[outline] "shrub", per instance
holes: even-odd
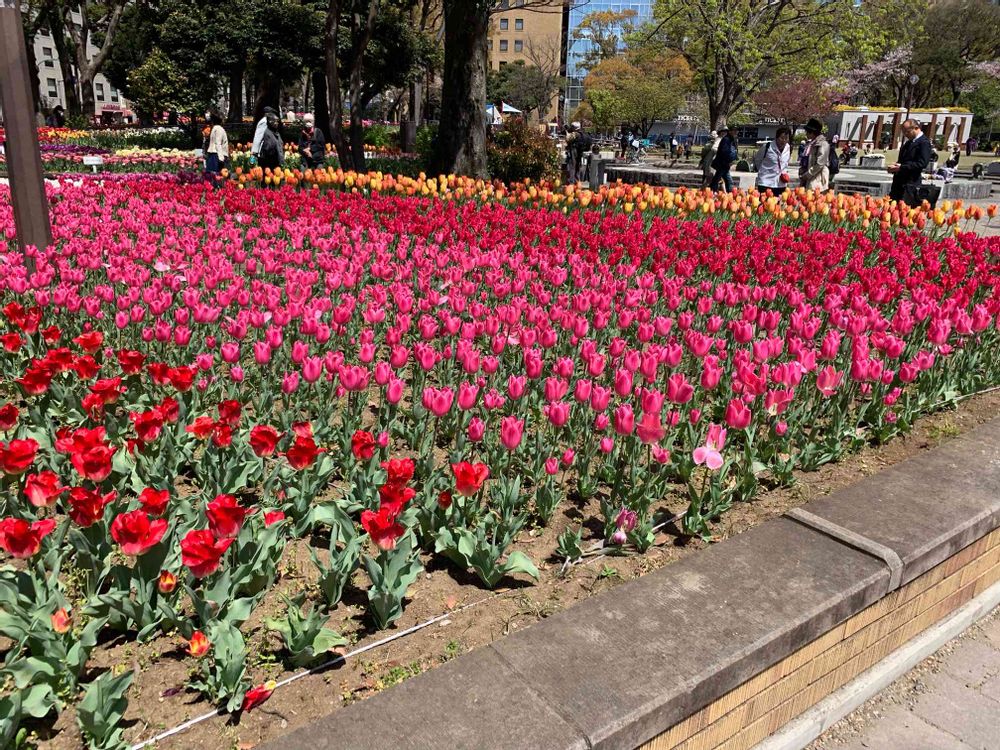
[[[492,177],[508,182],[527,179],[536,180],[556,175],[558,168],[558,158],[554,143],[544,135],[520,121],[513,120],[496,132],[487,149],[488,168]]]
[[[373,124],[366,128],[364,132],[364,141],[365,145],[381,148],[393,148],[399,146],[399,133],[398,128],[392,128],[388,126],[380,124]]]

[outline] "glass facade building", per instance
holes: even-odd
[[[583,99],[583,80],[588,72],[582,66],[581,60],[592,44],[585,39],[574,39],[574,33],[586,16],[591,13],[601,11],[609,11],[620,12],[630,10],[635,11],[636,15],[632,22],[638,26],[652,19],[654,0],[590,0],[590,2],[575,4],[571,6],[568,12],[566,46],[566,88],[562,112],[564,119],[569,119]]]

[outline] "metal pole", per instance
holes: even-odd
[[[0,0],[0,102],[3,108],[7,142],[5,146],[9,183],[18,243],[22,250],[29,246],[42,250],[51,244],[52,237],[34,114],[34,110],[23,29],[17,0]],[[33,257],[24,257],[29,273],[34,271]]]

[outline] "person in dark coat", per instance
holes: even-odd
[[[922,181],[922,173],[926,170],[932,159],[933,151],[931,142],[923,133],[919,122],[913,119],[907,119],[902,125],[903,133],[907,140],[901,147],[898,158],[897,163],[888,167],[887,171],[893,175],[890,197],[895,200],[899,201],[903,200],[908,185],[920,185]]]
[[[725,127],[719,127],[718,132],[721,137],[717,152],[711,164],[714,173],[711,184],[711,190],[717,191],[724,186],[725,192],[733,192],[733,182],[730,170],[738,155],[736,140],[731,130]]]
[[[275,169],[279,166],[284,166],[284,148],[282,139],[279,132],[279,119],[273,115],[268,115],[266,119],[266,128],[261,141],[258,163],[263,168]]]
[[[324,166],[326,157],[324,134],[320,128],[315,127],[313,115],[306,115],[304,119],[304,127],[300,135],[298,147],[304,168],[314,169]]]

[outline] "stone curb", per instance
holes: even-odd
[[[264,750],[316,750],[384,748],[552,749],[634,749],[1000,526],[1000,418],[934,449],[879,473],[660,570],[583,601],[543,621],[262,746]]]

